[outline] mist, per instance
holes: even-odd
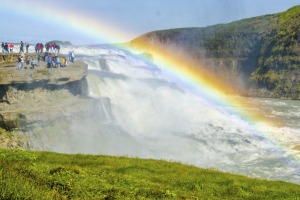
[[[94,115],[80,116],[58,121],[43,127],[38,127],[29,133],[30,135],[32,149],[37,149],[65,153],[75,153],[108,155],[160,159],[185,163],[205,168],[215,168],[225,171],[258,177],[286,180],[294,182],[299,181],[298,164],[292,159],[289,154],[278,148],[276,144],[266,136],[266,131],[282,132],[277,127],[268,130],[258,129],[256,125],[245,121],[228,110],[239,109],[225,105],[216,105],[189,88],[183,83],[177,82],[161,68],[153,63],[145,61],[138,56],[120,49],[92,46],[94,47],[71,47],[77,54],[78,59],[85,61],[89,66],[89,72],[87,77],[89,98],[95,99],[96,111]],[[67,52],[72,49],[65,48],[62,53]]]

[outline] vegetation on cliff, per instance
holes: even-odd
[[[300,6],[296,6],[284,12],[276,14],[263,16],[241,20],[227,24],[222,24],[201,28],[185,28],[156,31],[145,34],[133,40],[130,44],[145,43],[167,46],[175,46],[187,52],[190,57],[195,60],[206,64],[208,68],[214,70],[220,78],[226,79],[232,81],[234,86],[241,79],[246,83],[247,89],[265,89],[270,92],[265,96],[277,97],[300,98]]]
[[[199,199],[297,199],[300,195],[300,186],[295,184],[276,181],[259,180],[231,174],[219,172],[211,169],[201,169],[193,166],[189,166],[178,163],[172,163],[164,161],[147,160],[132,158],[103,156],[81,155],[68,155],[45,152],[36,152],[0,149],[0,164],[1,168],[0,173],[1,177],[0,182],[0,199]]]
[[[290,94],[288,95],[294,98],[299,98],[300,88],[300,18],[300,6],[298,6],[288,10],[277,17],[277,22],[270,33],[266,35],[262,44],[261,53],[255,71],[252,73],[251,80],[261,86],[265,86],[269,89],[281,95]]]

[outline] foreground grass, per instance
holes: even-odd
[[[0,149],[0,199],[300,199],[300,185],[276,181],[271,181],[252,179],[241,176],[226,173],[222,173],[215,170],[206,170],[177,163],[153,160],[146,160],[123,157],[95,156],[87,155],[68,155],[45,152],[35,152],[15,150]]]

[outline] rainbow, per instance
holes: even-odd
[[[161,47],[151,45],[145,42],[136,43],[134,48],[138,48],[140,52],[150,51],[156,61],[154,62],[171,74],[177,77],[182,81],[197,87],[203,97],[214,103],[216,105],[227,105],[230,107],[241,108],[238,111],[228,110],[230,114],[234,113],[248,123],[255,124],[255,122],[263,121],[266,130],[270,127],[275,126],[280,122],[272,120],[266,119],[261,113],[245,111],[242,108],[246,107],[246,102],[243,101],[243,98],[238,98],[233,95],[227,96],[228,93],[232,94],[236,93],[235,89],[215,79],[209,72],[205,71],[203,67],[199,66],[195,67],[195,63],[183,57],[177,55],[175,56]],[[115,41],[127,41],[130,35],[129,33],[123,30],[119,30],[117,24],[115,24],[106,20],[99,20],[85,13],[78,13],[77,11],[58,5],[52,5],[50,0],[42,3],[39,1],[4,1],[1,4],[2,9],[7,9],[13,11],[17,15],[21,17],[25,16],[33,19],[38,18],[44,22],[54,24],[58,26],[66,27],[70,29],[70,31],[75,31],[98,41],[104,41],[107,43],[112,43]],[[264,135],[273,142],[286,151],[290,150],[287,145],[282,145],[283,138],[275,137],[268,133],[268,131],[262,131]],[[133,46],[127,46],[128,50],[132,50]],[[261,127],[256,129],[260,132]]]

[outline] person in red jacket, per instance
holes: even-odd
[[[9,49],[10,53],[13,53],[14,44],[10,43],[12,44],[9,44]]]

